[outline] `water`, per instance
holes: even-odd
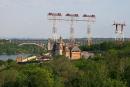
[[[29,54],[19,54],[15,55],[0,55],[0,60],[1,60],[5,61],[9,59],[16,60],[16,57],[19,56],[26,57],[31,55]]]

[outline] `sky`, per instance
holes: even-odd
[[[115,29],[112,25],[114,21],[121,22],[125,22],[127,26],[124,29],[124,36],[129,38],[130,36],[130,29],[129,31],[130,25],[130,13],[129,8],[130,0],[0,0],[0,38],[48,38],[52,37],[52,22],[48,20],[47,14],[50,12],[57,13],[62,13],[64,18],[66,13],[78,13],[81,19],[83,14],[95,14],[96,16],[96,22],[91,26],[92,32],[93,37],[100,37],[104,38],[115,37],[114,30]],[[86,22],[75,22],[74,25],[75,33],[75,37],[82,38],[88,37],[87,36],[87,26]],[[61,21],[57,21],[57,27],[59,36],[60,35],[64,38],[69,38],[69,29],[70,25],[69,22]]]

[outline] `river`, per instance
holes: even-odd
[[[6,60],[10,59],[15,60],[17,56],[19,56],[26,57],[31,55],[29,54],[19,54],[15,55],[0,55],[0,60],[6,61]]]

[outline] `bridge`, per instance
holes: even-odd
[[[22,43],[17,46],[29,45],[35,45],[39,47],[44,48],[45,45],[41,43]]]

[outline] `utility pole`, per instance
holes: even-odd
[[[118,42],[124,42],[124,38],[123,34],[124,26],[126,26],[126,24],[124,23],[118,23],[114,22],[113,27],[114,25],[116,29],[115,30],[115,41]]]
[[[88,37],[87,41],[87,45],[90,46],[93,44],[92,37],[91,28],[91,24],[95,22],[96,16],[94,14],[90,15],[85,14],[82,16],[86,19],[82,21],[86,21],[87,23],[87,39]]]
[[[60,17],[63,15],[60,13],[48,13],[48,18],[49,16],[48,20],[51,20],[53,22],[52,29],[52,38],[54,41],[55,43],[57,41],[58,37],[56,25],[56,23],[58,20],[62,20]]]

